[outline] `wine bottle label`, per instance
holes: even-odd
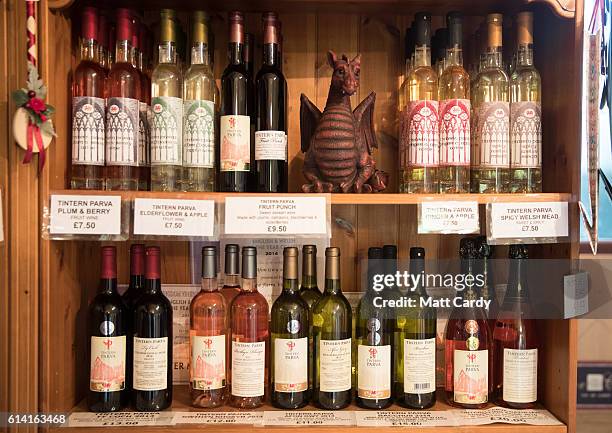
[[[377,346],[358,345],[358,363],[357,394],[360,397],[366,399],[382,399],[391,397],[391,345]]]
[[[351,376],[352,372],[351,361],[351,338],[341,340],[320,340],[319,378],[320,380],[320,391],[325,392],[336,392],[351,390]]]
[[[540,168],[542,164],[542,160],[541,156],[542,150],[541,109],[541,102],[530,102],[522,101],[513,103],[510,105],[510,146],[511,166],[514,168]]]
[[[206,100],[185,100],[183,110],[184,114],[183,121],[183,166],[197,168],[214,168],[215,162],[215,119],[214,102]]]
[[[454,401],[458,403],[475,404],[486,403],[488,399],[488,350],[477,350],[471,351],[459,350],[455,350],[453,354],[453,387]]]
[[[255,158],[257,161],[262,160],[280,160],[287,161],[287,134],[283,131],[270,131],[259,131],[255,132]]]
[[[242,115],[228,115],[220,117],[220,171],[250,171],[250,117]]]
[[[125,390],[126,356],[126,335],[114,337],[103,337],[91,336],[90,390],[96,392],[111,392]]]
[[[470,166],[470,101],[467,99],[449,99],[440,101],[439,108],[439,115],[440,123],[439,128],[440,138],[439,142],[440,148],[440,154],[439,161],[441,165],[460,166]]]
[[[274,390],[278,392],[299,392],[308,390],[308,336],[302,338],[292,339],[274,338]]]
[[[226,335],[204,336],[193,335],[191,338],[191,376],[190,381],[193,389],[204,390],[211,390],[223,388],[226,384],[226,362],[225,358],[226,352],[225,345],[226,339]]]
[[[149,122],[148,123],[149,115],[149,106],[143,102],[139,102],[139,138],[137,154],[137,160],[138,166],[150,166],[150,157],[149,153],[150,147]]]
[[[265,342],[252,342],[254,343],[232,341],[232,361],[231,394],[240,397],[258,397],[264,395],[265,367]]]
[[[509,349],[505,348],[503,355],[503,400],[508,402],[517,403],[531,403],[537,401],[537,375],[538,353],[538,349],[521,350]]]
[[[183,99],[176,97],[161,96],[152,98],[152,116],[150,121],[151,141],[151,166],[176,165],[182,165],[182,121]]]
[[[407,167],[416,166],[421,167],[434,167],[438,165],[439,161],[439,132],[438,101],[420,100],[418,101],[410,101],[401,113],[400,120],[400,167]]]
[[[105,162],[104,158],[105,144],[105,100],[102,98],[85,96],[72,98],[72,163],[76,165],[81,164],[103,166]]]
[[[509,167],[510,159],[509,136],[509,102],[496,101],[494,102],[483,102],[475,113],[476,117],[474,120],[474,129],[473,133],[474,137],[472,148],[472,165],[476,167],[489,168],[505,168]]]
[[[168,337],[154,338],[144,338],[134,337],[133,358],[133,388],[137,390],[146,391],[153,391],[164,390],[168,388],[167,378],[168,364]]]
[[[404,339],[404,393],[413,394],[422,394],[435,392],[436,386],[436,338],[428,339]]]
[[[139,131],[139,100],[131,98],[111,97],[107,101],[106,132],[105,136],[106,142],[105,156],[106,158],[106,165],[116,165],[137,166],[137,155]]]

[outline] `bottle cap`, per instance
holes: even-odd
[[[256,247],[248,246],[242,248],[242,278],[247,279],[255,279],[257,276],[257,252]]]
[[[509,257],[512,259],[527,259],[528,257],[528,249],[526,245],[518,244],[514,244],[516,245],[510,245],[509,252]]]
[[[118,8],[116,14],[116,21],[117,41],[131,41],[132,25],[132,17],[133,13],[130,9],[122,8]]]
[[[192,20],[192,43],[203,43],[208,45],[209,16],[206,12],[199,10],[194,12]]]
[[[383,257],[386,259],[397,259],[397,246],[395,245],[387,244],[389,245],[384,245],[382,249],[383,251]]]
[[[460,242],[460,257],[464,259],[476,259],[476,251],[473,238],[462,238]]]
[[[176,34],[176,25],[175,18],[176,16],[174,11],[169,9],[162,9],[161,13],[160,26],[160,42],[176,42],[177,37]]]
[[[235,275],[239,274],[239,246],[236,244],[227,244],[225,248],[225,275]]]
[[[410,258],[411,259],[424,259],[425,257],[425,249],[421,247],[411,247],[409,252]]]
[[[144,275],[145,263],[145,246],[142,244],[133,244],[130,248],[130,271],[131,275]]]
[[[440,28],[436,30],[432,39],[432,61],[436,62],[444,59],[446,54],[446,50],[448,43],[448,28]]]
[[[116,247],[112,246],[106,246],[101,248],[101,279],[116,279],[117,277],[116,249]]]
[[[415,23],[416,27],[415,36],[415,43],[417,47],[424,46],[431,46],[431,14],[426,12],[418,12],[415,16]]]
[[[447,20],[448,34],[447,48],[461,48],[463,40],[463,17],[461,13],[453,11],[448,13],[446,19]]]
[[[298,280],[298,247],[285,247],[283,251],[283,278],[290,280]]]
[[[488,47],[491,48],[502,47],[502,36],[503,30],[502,26],[503,22],[503,14],[493,13],[495,14],[488,14],[486,19],[487,23],[488,37]]]
[[[98,40],[98,9],[94,7],[83,7],[81,15],[81,26],[82,24],[81,34],[82,38],[86,40]]]
[[[108,41],[109,27],[108,16],[106,12],[102,11],[98,17],[97,41],[103,48],[108,49]]]
[[[146,247],[146,261],[145,278],[150,280],[153,279],[161,279],[160,264],[160,248],[156,246]]]
[[[228,17],[229,23],[229,43],[238,43],[242,44],[245,42],[244,35],[244,16],[241,12],[235,11],[230,12]]]
[[[274,12],[267,12],[262,14],[263,32],[263,44],[279,44],[279,23],[277,14]]]
[[[302,272],[303,276],[312,276],[316,275],[316,263],[317,249],[315,245],[304,245],[302,248],[302,256],[303,260],[302,267]]]
[[[216,246],[204,246],[202,249],[202,278],[217,278],[217,250]]]
[[[478,236],[475,241],[475,247],[477,250],[479,258],[489,258],[492,256],[494,248],[489,244],[488,244],[486,236]]]
[[[517,40],[519,45],[529,45],[533,44],[533,12],[519,12],[516,19],[517,25]]]
[[[325,253],[326,260],[325,277],[327,279],[332,279],[336,280],[340,278],[340,249],[337,247],[327,247]]]

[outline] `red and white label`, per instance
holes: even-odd
[[[191,363],[190,368],[191,376],[190,380],[193,389],[204,390],[210,390],[219,389],[225,387],[226,381],[226,362],[225,357],[226,351],[225,347],[226,335],[206,336],[201,336],[193,335],[191,338]]]
[[[101,337],[91,336],[91,343],[90,380],[90,390],[96,392],[109,392],[120,391],[125,389],[126,335],[115,337]]]
[[[472,165],[476,167],[491,168],[505,168],[509,167],[510,159],[509,136],[509,102],[496,101],[494,102],[485,102],[480,105],[476,113],[474,137],[472,149]]]
[[[440,164],[444,165],[459,166],[470,166],[470,101],[467,99],[450,99],[440,101],[439,110],[439,117],[440,121],[439,126]]]
[[[541,159],[542,148],[541,107],[540,102],[530,102],[522,101],[512,103],[510,109],[510,148],[511,166],[514,168],[539,168],[542,164],[542,157]]]
[[[367,399],[382,399],[391,397],[391,349],[390,345],[380,346],[374,346],[358,345],[358,362],[357,395],[362,398]]]
[[[220,117],[220,171],[249,171],[251,162],[250,159],[250,117],[243,115],[228,115]]]
[[[274,339],[274,390],[277,392],[300,392],[308,389],[308,336],[303,338],[289,339],[278,338]]]
[[[477,350],[471,351],[459,350],[455,350],[453,355],[454,367],[453,375],[454,383],[454,401],[459,403],[472,404],[479,404],[488,402],[488,350]]]
[[[163,390],[168,388],[168,337],[154,338],[144,338],[134,337],[133,344],[133,387],[135,390],[148,391],[154,391]]]
[[[417,101],[410,101],[402,113],[400,121],[401,125],[400,150],[401,166],[437,166],[439,161],[439,134],[438,101],[419,100]]]

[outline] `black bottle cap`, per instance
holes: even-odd
[[[475,241],[475,246],[477,250],[479,258],[489,258],[492,256],[494,249],[492,245],[488,244],[486,236],[478,236]]]
[[[436,30],[432,39],[432,55],[434,63],[444,59],[446,54],[446,50],[448,42],[448,28],[440,28]]]
[[[370,247],[368,250],[368,259],[376,260],[377,259],[382,259],[383,257],[383,249],[379,247]]]
[[[217,274],[217,250],[216,246],[204,246],[202,249],[202,278],[216,278]]]
[[[397,246],[395,245],[387,244],[389,245],[384,245],[382,249],[384,259],[397,259]]]
[[[526,245],[518,244],[514,245],[511,245],[509,249],[509,257],[512,259],[527,259],[528,257],[528,249]]]
[[[236,244],[227,244],[225,248],[225,275],[235,275],[239,274],[239,246]]]
[[[446,17],[448,30],[448,48],[461,48],[463,39],[463,15],[459,12],[449,12]]]
[[[257,277],[257,252],[256,247],[248,246],[242,248],[242,278],[249,279],[253,279]]]
[[[406,29],[405,38],[405,60],[410,59],[414,50],[415,41],[414,36],[414,27],[412,26],[413,27],[409,27]]]
[[[459,251],[461,259],[476,259],[476,252],[475,243],[473,238],[463,238],[460,242],[460,251]]]
[[[425,257],[425,249],[421,247],[411,247],[410,250],[409,255],[410,253],[410,259],[424,259]]]
[[[422,46],[431,46],[431,14],[426,12],[420,12],[415,15],[415,24],[416,28],[415,35],[415,43],[417,47]]]

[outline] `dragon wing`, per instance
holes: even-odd
[[[306,95],[301,94],[300,100],[301,104],[300,109],[300,124],[301,146],[301,150],[304,154],[307,152],[310,146],[311,137],[313,136],[322,115],[321,111],[310,101]]]
[[[372,92],[356,107],[353,113],[358,126],[359,133],[364,137],[368,152],[371,155],[373,148],[378,148],[378,145],[374,128],[374,107],[376,96],[375,92]]]

